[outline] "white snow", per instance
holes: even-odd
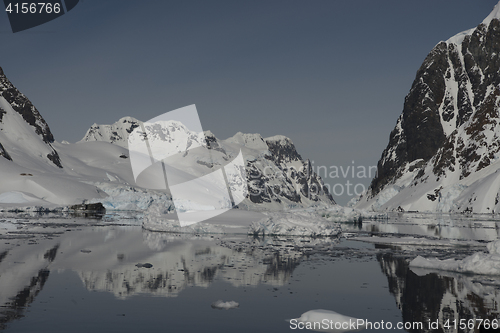
[[[470,35],[474,32],[476,28],[472,28],[467,30],[466,30],[459,33],[449,38],[446,42],[449,43],[453,43],[459,45],[461,44],[466,36]]]
[[[493,19],[500,19],[500,2],[498,3],[497,3],[492,11],[492,12],[481,22],[487,26],[490,24]]]
[[[128,145],[127,140],[129,132],[128,131],[134,126],[140,122],[132,117],[124,117],[111,125],[99,125],[94,123],[87,132],[84,137],[80,142],[95,141],[102,141],[115,144],[124,148],[127,148]]]
[[[465,36],[470,35],[474,32],[476,28],[472,28],[465,31],[459,33],[448,39],[446,42],[455,44],[460,45],[463,41],[465,37]],[[483,25],[489,26],[489,25],[493,19],[500,19],[500,2],[494,6],[494,7],[492,11],[482,22]]]
[[[221,300],[217,300],[219,301],[216,301],[211,305],[213,308],[229,310],[230,309],[238,308],[240,304],[234,301],[227,301],[225,302]]]
[[[495,160],[489,165],[479,171],[471,173],[468,177],[459,180],[458,173],[451,173],[446,177],[437,178],[432,172],[433,162],[429,163],[424,173],[429,177],[423,182],[416,180],[414,184],[408,185],[408,179],[413,179],[415,172],[405,174],[393,184],[389,185],[376,196],[369,200],[362,198],[354,207],[358,209],[385,211],[393,211],[400,207],[406,211],[454,213],[460,213],[466,210],[476,213],[500,213],[500,193],[499,189],[500,183],[500,160]],[[434,195],[438,192],[435,200],[430,200],[427,195]]]
[[[319,309],[311,310],[304,313],[298,318],[289,320],[291,327],[297,327],[295,328],[303,327],[309,330],[321,332],[339,332],[337,333],[361,330],[365,328],[364,320],[340,314],[334,311]],[[301,322],[304,325],[296,325]],[[355,325],[356,329],[352,329]]]
[[[10,192],[5,192],[0,194],[0,203],[6,204],[19,203],[31,203],[40,201],[40,199],[30,195],[29,194],[17,191],[14,191]]]

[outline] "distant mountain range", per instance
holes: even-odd
[[[290,139],[280,135],[264,139],[260,134],[245,134],[240,132],[225,140],[220,140],[209,131],[205,131],[206,148],[183,156],[184,161],[178,164],[190,163],[192,175],[199,177],[225,165],[242,151],[246,161],[247,180],[249,192],[247,199],[238,206],[247,209],[269,209],[273,210],[292,207],[327,206],[335,203],[327,188],[320,177],[312,170],[312,166],[309,160],[303,160]],[[128,135],[139,126],[139,121],[131,117],[126,117],[111,125],[92,125],[81,142],[104,141],[122,147],[128,147]],[[176,133],[187,130],[182,127],[172,125],[172,128],[164,127],[161,136],[161,140],[169,141],[170,133]]]
[[[366,193],[361,196],[355,207],[382,210],[491,213],[500,211],[500,155],[500,2],[478,27],[460,33],[445,41],[439,42],[430,52],[419,69],[410,91],[405,100],[403,111],[390,135],[390,140],[378,163],[378,172]]]
[[[82,140],[74,144],[56,142],[48,125],[35,107],[8,79],[0,68],[0,179],[0,209],[22,206],[36,209],[77,204],[85,201],[102,202],[107,209],[143,210],[156,200],[170,200],[167,190],[142,188],[136,184],[132,172],[127,145],[128,135],[142,123],[132,117],[126,117],[111,125],[93,125]],[[210,132],[205,132],[206,144],[196,153],[185,154],[183,163],[190,166],[189,171],[195,176],[202,176],[226,164],[241,150],[245,159],[249,194],[238,207],[253,210],[276,210],[314,206],[327,207],[335,203],[320,177],[312,171],[311,163],[301,158],[290,139],[280,136],[263,139],[260,135],[239,133],[226,140],[219,140]],[[180,130],[166,127],[162,136],[168,140],[169,130]]]

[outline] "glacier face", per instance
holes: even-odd
[[[410,91],[405,100],[403,111],[390,135],[389,143],[378,163],[378,171],[368,190],[357,203],[357,207],[387,210],[406,210],[445,212],[464,212],[491,213],[500,209],[499,200],[500,196],[497,175],[500,152],[500,77],[499,73],[500,63],[500,3],[476,29],[470,29],[436,45],[426,58],[418,71]]]

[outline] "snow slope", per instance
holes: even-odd
[[[45,143],[40,135],[36,133],[36,129],[28,124],[19,113],[15,111],[5,98],[0,96],[0,109],[2,113],[2,118],[0,124],[0,142],[10,158],[0,157],[0,175],[1,179],[0,186],[0,206],[10,206],[19,204],[26,205],[37,205],[51,207],[55,205],[68,205],[82,202],[85,198],[104,197],[104,193],[94,186],[79,181],[67,173],[62,166],[59,154],[57,166],[49,157],[55,152],[54,143]]]

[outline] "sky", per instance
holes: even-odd
[[[79,142],[93,123],[110,124],[125,116],[131,116],[143,121],[184,106],[196,104],[204,130],[210,130],[220,139],[226,139],[238,132],[259,133],[264,137],[281,134],[291,138],[302,157],[311,160],[331,189],[337,202],[344,204],[367,186],[374,175],[373,169],[387,144],[417,71],[428,53],[438,42],[477,25],[491,12],[497,0],[203,0],[82,0],[73,10],[50,22],[22,32],[12,33],[6,13],[0,13],[1,66],[12,83],[31,100],[48,123],[57,141]]]

